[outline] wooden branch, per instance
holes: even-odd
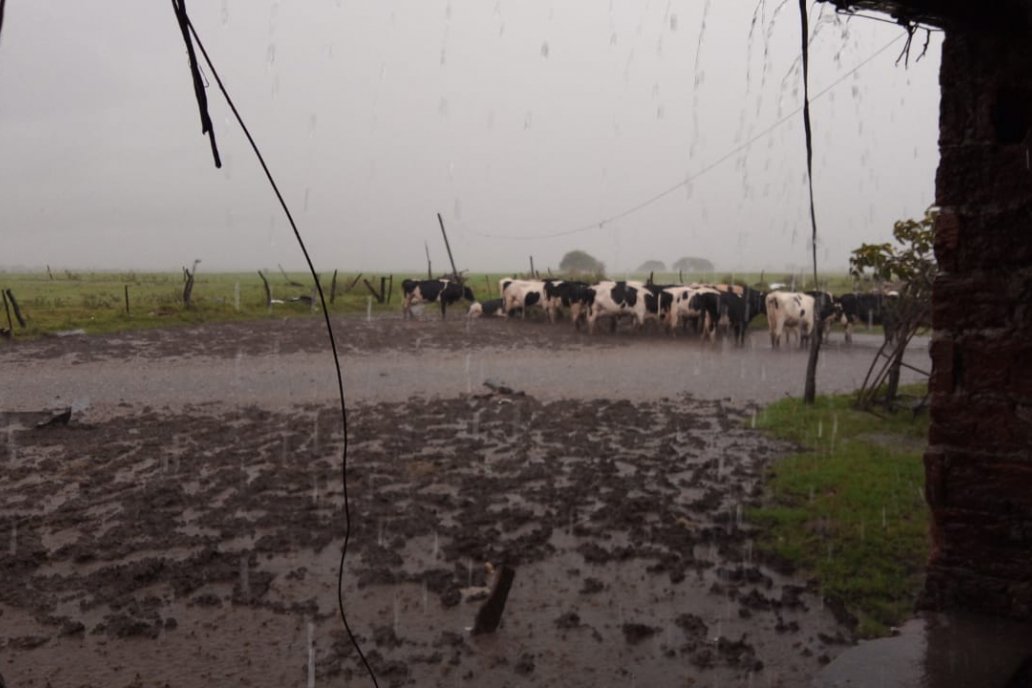
[[[472,632],[472,634],[493,633],[499,625],[504,610],[508,595],[511,589],[515,573],[510,566],[502,566],[499,572],[493,589],[489,597],[478,611]]]
[[[303,288],[305,285],[301,283],[291,280],[283,268],[281,264],[277,264],[278,268],[283,276],[285,280],[290,286],[299,287]]]
[[[373,296],[377,301],[379,303],[383,303],[382,294],[378,293],[368,279],[363,279],[362,281]]]

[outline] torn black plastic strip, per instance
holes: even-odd
[[[204,82],[202,78],[188,27],[189,21],[186,11],[185,0],[171,0],[187,51],[195,95],[198,104],[202,128],[202,134],[208,135],[216,168],[221,168],[221,160],[216,141],[212,122],[209,114]]]

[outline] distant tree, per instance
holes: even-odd
[[[599,261],[589,254],[580,250],[575,250],[566,253],[561,260],[559,266],[560,270],[567,273],[585,273],[600,274],[604,273],[605,267],[603,263]]]
[[[714,266],[712,262],[704,258],[698,257],[687,256],[679,259],[672,264],[671,270],[690,272],[714,272]]]
[[[635,272],[641,273],[656,272],[666,272],[666,267],[662,261],[654,260],[647,260],[640,265]]]

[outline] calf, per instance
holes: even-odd
[[[402,287],[404,295],[403,304],[403,317],[407,319],[413,317],[412,308],[413,304],[440,302],[442,319],[446,318],[446,307],[464,298],[468,301],[475,301],[475,297],[471,289],[460,284],[446,279],[426,280],[413,280],[407,279],[402,282]]]
[[[788,336],[786,331],[798,329],[801,348],[807,342],[814,326],[815,298],[803,293],[773,291],[766,296],[766,310],[771,339],[772,349],[780,346],[782,334]]]
[[[467,313],[467,317],[472,318],[477,318],[483,316],[507,317],[502,307],[502,298],[488,300],[483,302],[476,302],[471,305]]]

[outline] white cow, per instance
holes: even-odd
[[[814,327],[815,298],[805,293],[773,291],[766,296],[766,311],[770,332],[772,348],[776,348],[780,346],[782,334],[789,340],[789,332],[795,330],[799,333],[800,347],[805,346]]]

